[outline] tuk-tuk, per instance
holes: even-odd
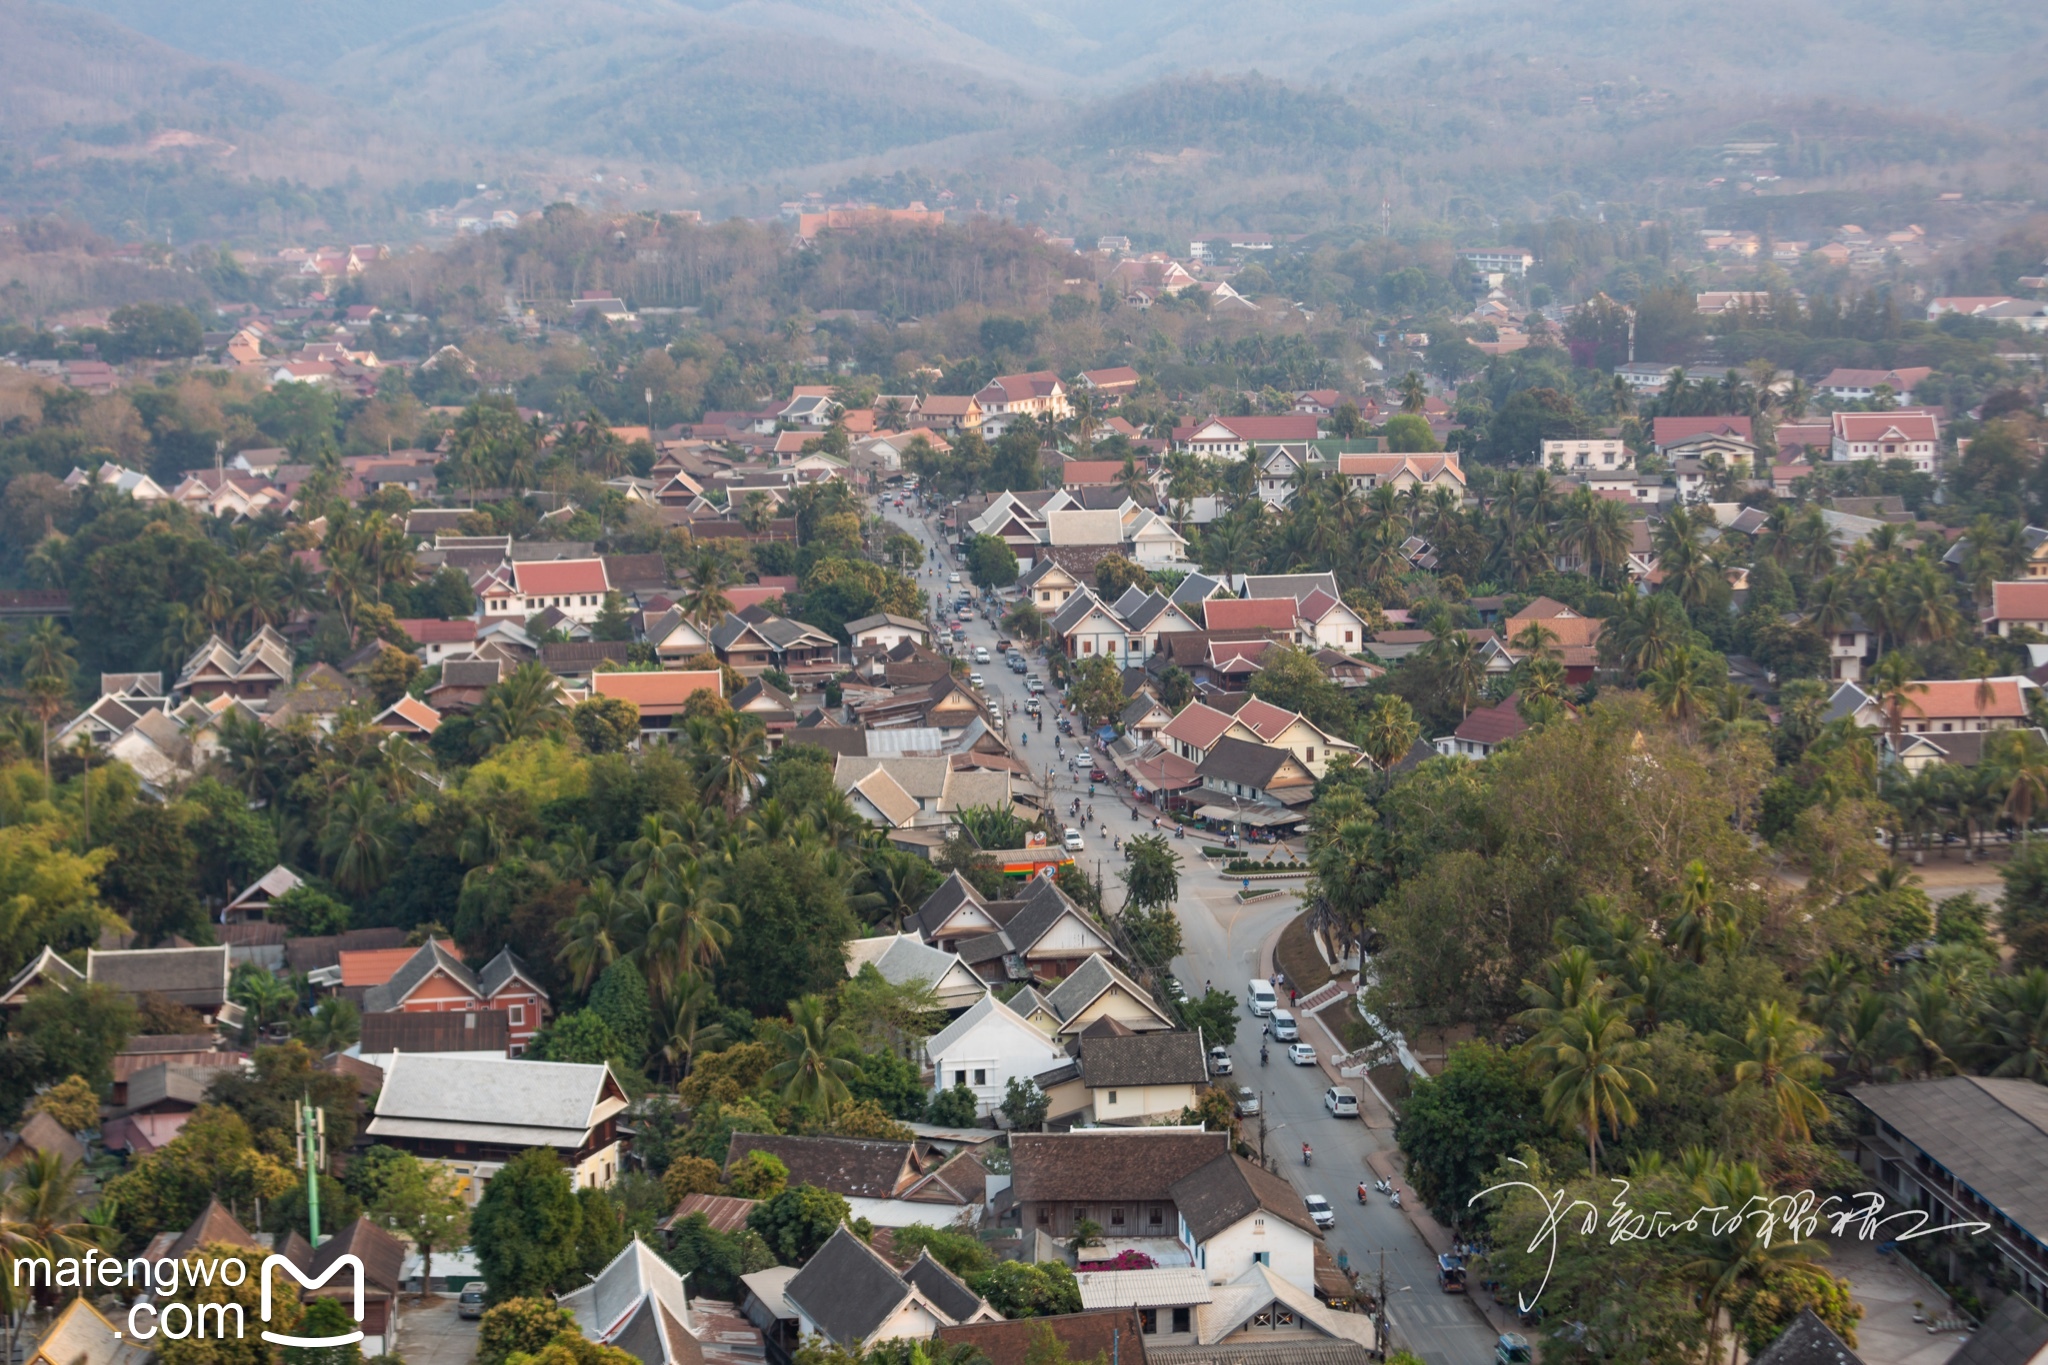
[[[1446,1293],[1467,1293],[1466,1272],[1462,1258],[1445,1252],[1437,1257],[1437,1270],[1440,1289]]]

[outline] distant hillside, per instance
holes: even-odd
[[[488,7],[497,0],[353,0],[347,4],[281,4],[273,0],[59,0],[102,13],[128,27],[192,55],[262,69],[302,79],[317,77],[342,56],[425,22]]]
[[[737,180],[810,164],[832,162],[1003,126],[1037,112],[1037,101],[1007,82],[920,54],[921,42],[880,50],[819,35],[844,25],[790,23],[776,30],[734,23],[673,0],[521,0],[429,26],[345,58],[330,75],[330,86],[348,98],[391,111],[415,126],[501,148],[531,148],[675,169],[704,180]]]

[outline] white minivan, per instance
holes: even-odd
[[[1264,1017],[1272,1013],[1277,1004],[1277,995],[1270,981],[1263,979],[1252,979],[1247,986],[1247,1002],[1250,1012],[1257,1017]]]
[[[1288,1010],[1275,1008],[1271,1012],[1271,1026],[1273,1039],[1282,1042],[1294,1042],[1300,1038],[1295,1016]]]

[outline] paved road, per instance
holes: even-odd
[[[1333,1255],[1342,1249],[1370,1280],[1377,1276],[1383,1250],[1395,1344],[1418,1354],[1431,1365],[1491,1365],[1495,1335],[1475,1306],[1461,1296],[1445,1296],[1436,1288],[1434,1252],[1402,1214],[1377,1194],[1361,1209],[1354,1192],[1361,1177],[1371,1186],[1367,1155],[1393,1147],[1392,1130],[1329,1117],[1321,1100],[1329,1080],[1320,1068],[1289,1066],[1277,1047],[1265,1069],[1258,1062],[1259,1025],[1246,1012],[1232,1050],[1236,1080],[1262,1092],[1268,1151],[1282,1158],[1276,1167],[1299,1191],[1322,1193],[1337,1211],[1336,1227],[1325,1235]],[[1174,968],[1191,993],[1211,984],[1242,999],[1245,983],[1262,968],[1261,949],[1300,909],[1293,894],[1242,906],[1232,894],[1238,884],[1209,874],[1191,838],[1174,846],[1183,854],[1181,916],[1184,952]],[[1020,711],[1027,694],[1024,677],[1011,673],[993,649],[998,630],[977,615],[968,628],[967,647],[989,645],[993,663],[976,666],[992,703],[1017,702],[1020,714],[1007,722],[1019,755],[1042,774],[1047,764],[1061,764],[1054,751],[1055,709],[1049,705],[1043,733]],[[1137,820],[1119,796],[1128,789],[1099,785],[1082,861],[1089,873],[1100,871],[1110,905],[1121,899],[1114,872],[1121,863],[1100,832],[1106,824],[1112,838],[1152,832],[1149,819]],[[937,604],[957,592],[947,575],[965,570],[948,553],[928,521],[890,506],[885,513],[940,553],[918,580]],[[1077,785],[1070,768],[1060,765],[1054,774],[1063,807],[1077,793],[1087,805],[1085,772]],[[1298,1149],[1305,1138],[1316,1153],[1312,1168],[1301,1166]],[[1075,746],[1069,740],[1057,752],[1071,756]],[[1258,1128],[1248,1124],[1247,1136],[1256,1143]],[[1044,677],[1043,661],[1034,659],[1034,671]]]

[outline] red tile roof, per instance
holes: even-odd
[[[1297,604],[1292,598],[1271,598],[1267,599],[1216,599],[1204,603],[1206,629],[1210,631],[1237,629],[1269,629],[1290,633],[1295,629]]]
[[[1939,427],[1933,415],[1925,412],[1899,411],[1883,413],[1837,413],[1833,415],[1834,433],[1848,442],[1876,442],[1888,439],[1911,442],[1936,442],[1939,438]]]
[[[676,671],[620,673],[597,672],[592,674],[592,695],[621,698],[636,703],[645,714],[674,714],[681,711],[691,695],[701,690],[722,696],[723,674],[715,670]]]
[[[1709,417],[1660,417],[1653,420],[1653,443],[1659,448],[1701,436],[1730,435],[1749,442],[1754,439],[1751,419],[1746,416],[1713,416]]]
[[[1264,742],[1271,743],[1297,719],[1297,714],[1272,704],[1255,698],[1242,704],[1235,713],[1235,717],[1256,733]]]
[[[1905,715],[1925,719],[1983,718],[1987,719],[2022,718],[2026,715],[2026,702],[2020,678],[2005,677],[1988,679],[1991,695],[1988,703],[1979,695],[1983,680],[1973,679],[1926,681],[1915,684],[1916,690],[1909,692]]]
[[[1525,733],[1528,727],[1517,711],[1514,697],[1510,698],[1496,706],[1473,711],[1455,731],[1456,738],[1477,743],[1497,744]]]
[[[477,623],[472,619],[448,620],[405,618],[395,622],[399,629],[416,644],[469,642],[476,638]]]
[[[597,558],[584,559],[516,562],[513,566],[516,584],[521,595],[532,596],[605,593],[609,586],[602,560]]]
[[[2048,581],[1994,582],[1991,609],[1987,620],[2048,620]]]
[[[1087,461],[1077,460],[1068,460],[1063,465],[1062,481],[1065,486],[1104,485],[1115,484],[1122,473],[1123,463],[1119,460]]]
[[[1163,737],[1206,751],[1229,729],[1234,717],[1212,709],[1199,703],[1191,703],[1159,731]]]
[[[1310,441],[1317,439],[1319,432],[1318,418],[1311,414],[1286,414],[1288,415],[1219,417],[1213,420],[1243,440],[1271,442]],[[1207,422],[1174,429],[1175,440],[1191,439]]]

